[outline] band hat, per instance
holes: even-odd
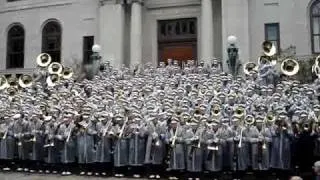
[[[22,117],[20,113],[19,114],[15,114],[13,117],[14,120],[20,119]]]

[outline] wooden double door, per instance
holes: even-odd
[[[167,62],[168,59],[178,60],[181,66],[184,61],[184,63],[188,60],[197,60],[197,43],[196,18],[190,18],[188,19],[181,19],[171,20],[159,21],[158,26],[158,58],[160,62]]]

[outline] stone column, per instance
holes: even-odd
[[[213,27],[213,13],[212,0],[202,0],[201,3],[201,36],[201,57],[200,61],[204,61],[207,64],[211,64],[211,60],[212,60],[214,56]]]
[[[131,20],[130,39],[130,65],[131,67],[134,65],[141,64],[142,62],[142,10],[143,0],[131,0]]]

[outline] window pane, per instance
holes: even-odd
[[[272,26],[267,26],[266,31],[267,29],[267,40],[277,40],[278,36],[278,26],[270,25]]]
[[[320,33],[320,29],[319,24],[320,26],[320,17],[314,17],[313,20],[313,25],[312,23],[313,29],[313,34],[319,34]]]
[[[43,29],[42,36],[42,52],[45,52],[51,55],[53,61],[58,62],[60,62],[61,56],[60,58],[61,52],[61,29],[60,25],[56,22],[52,21],[53,22],[48,22]]]
[[[94,36],[87,36],[83,37],[83,63],[85,64],[89,63],[90,57],[92,54],[92,47],[94,44]]]
[[[23,68],[24,60],[24,30],[21,26],[17,25],[15,26],[14,26],[8,31],[7,48],[7,68]]]
[[[314,48],[314,52],[320,52],[320,36],[314,36],[314,42],[313,40]]]

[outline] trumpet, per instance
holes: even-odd
[[[292,59],[285,59],[281,64],[281,72],[286,75],[288,76],[292,76],[297,74],[298,73],[300,68],[299,64],[296,60]]]

